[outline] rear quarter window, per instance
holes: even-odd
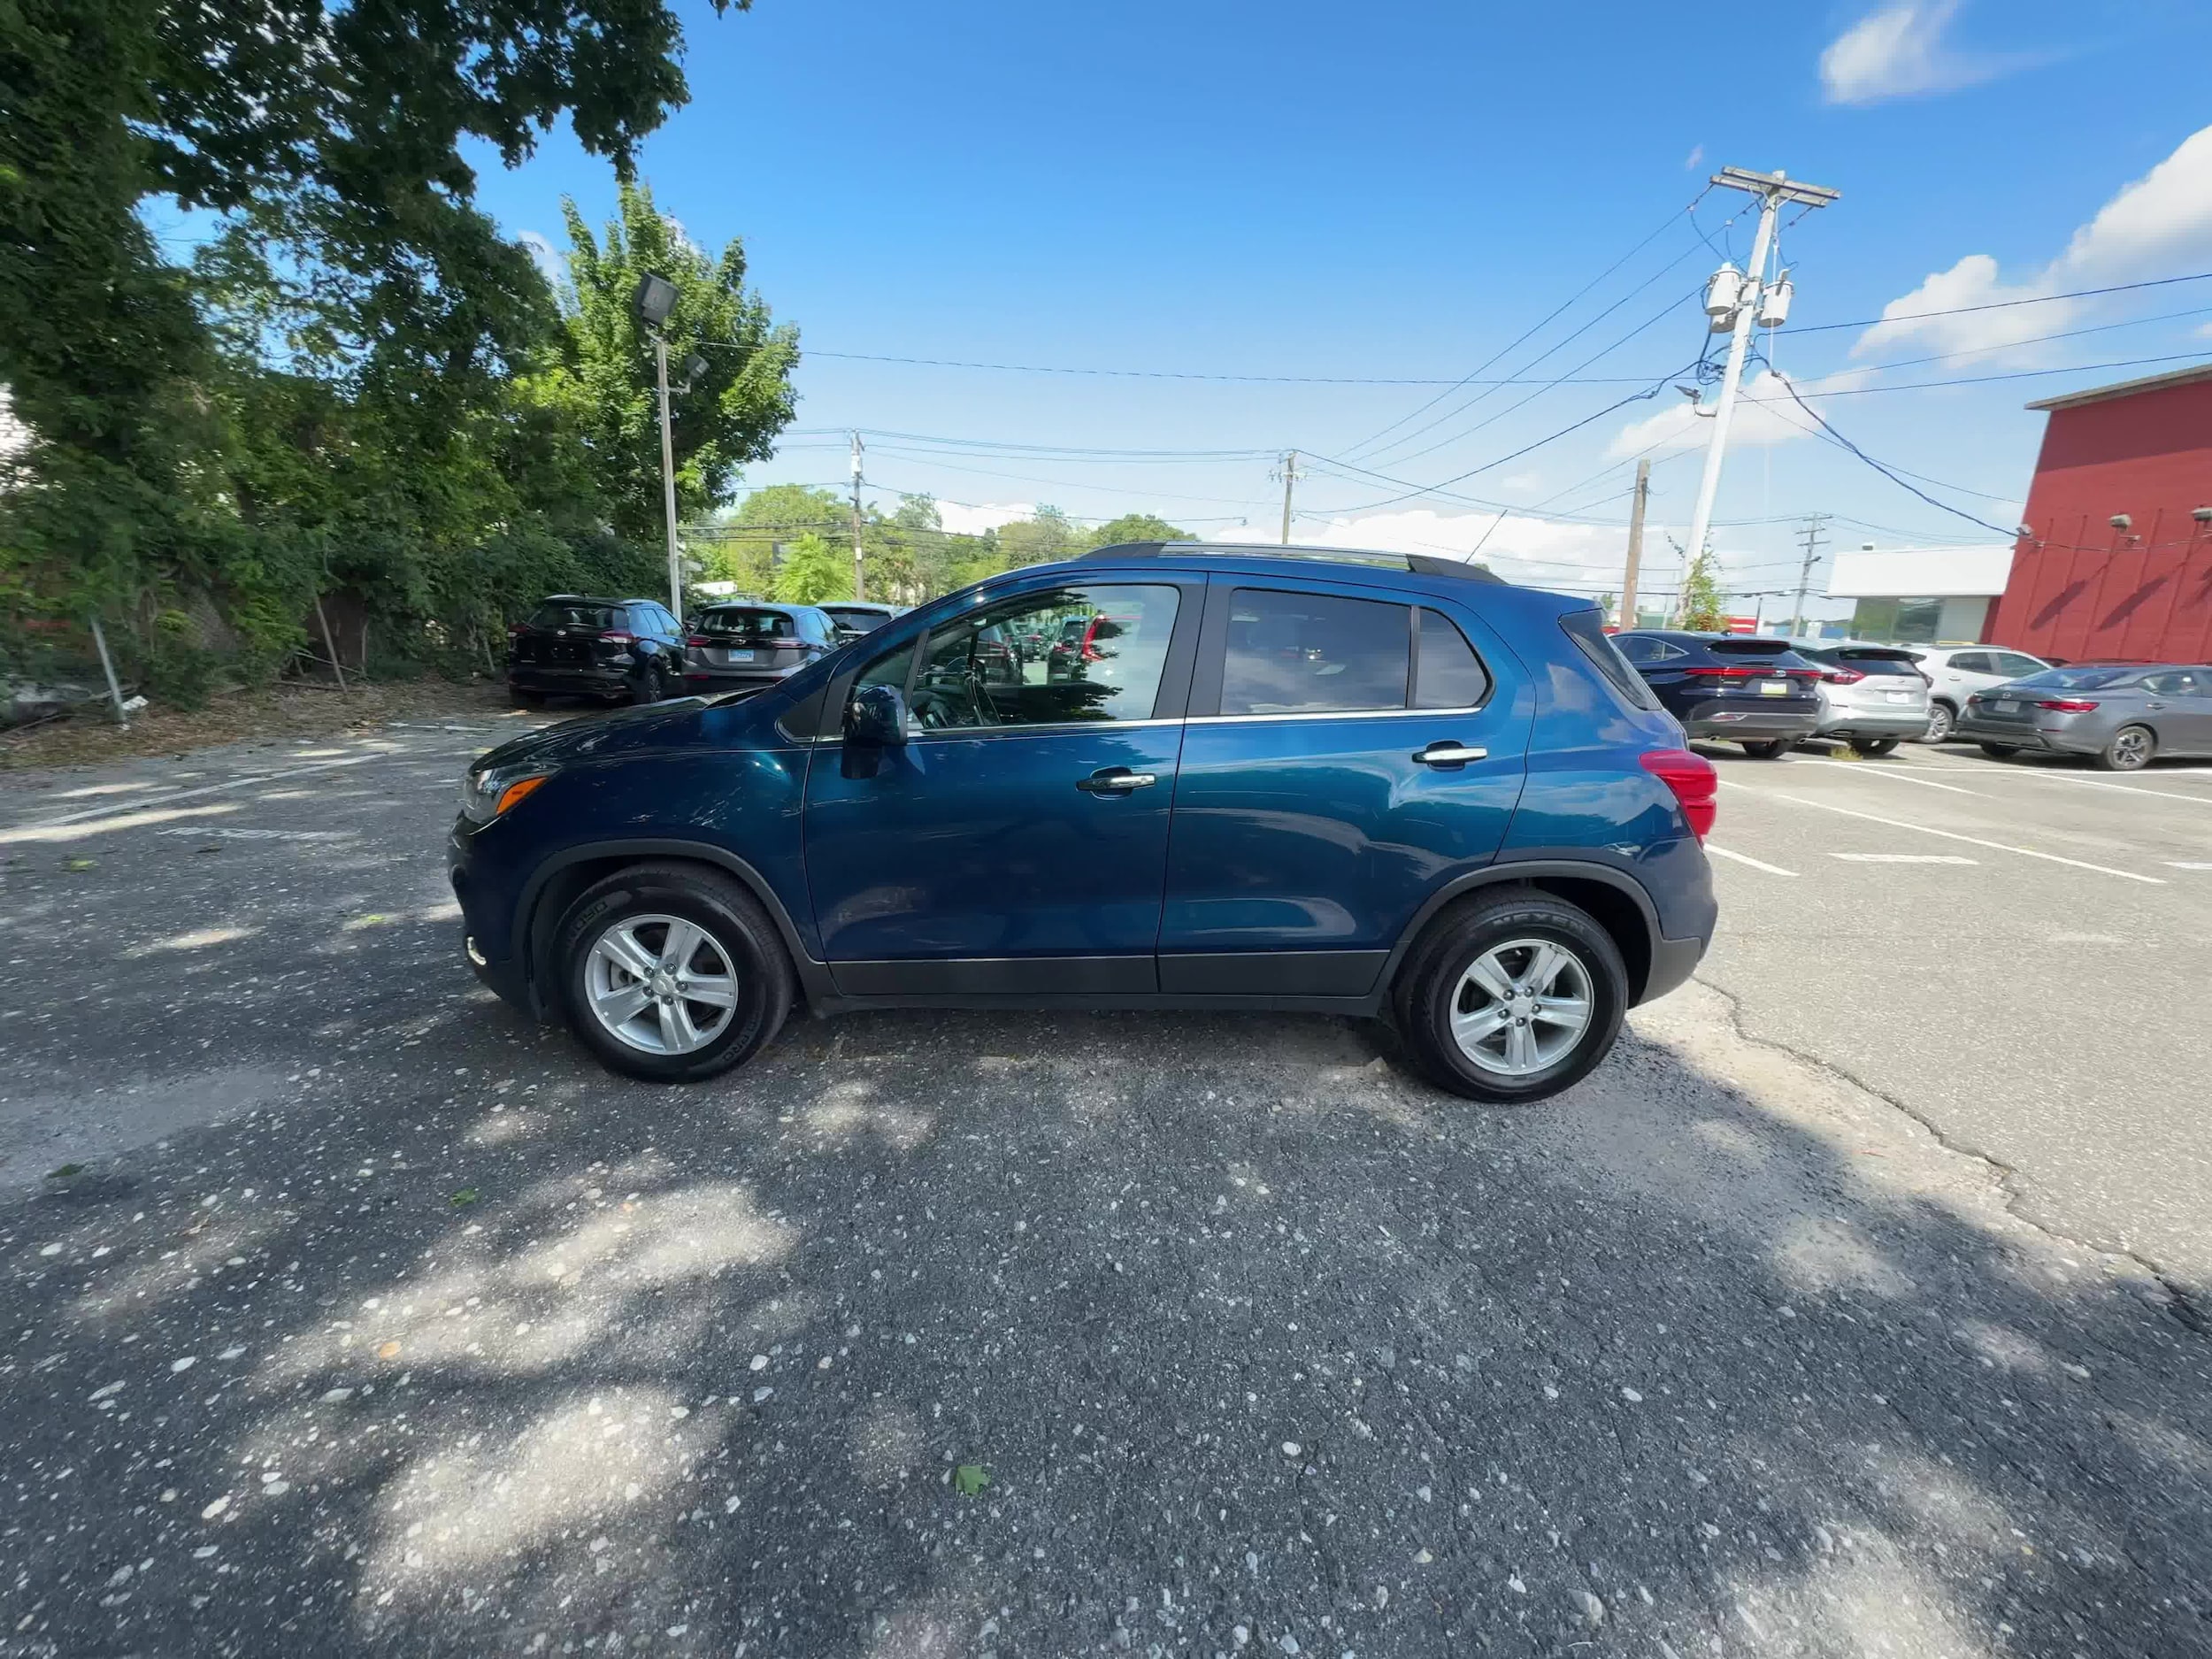
[[[1601,611],[1593,609],[1565,613],[1559,619],[1560,626],[1582,656],[1619,695],[1636,708],[1655,710],[1660,706],[1654,693],[1603,630]],[[1646,641],[1641,643],[1655,644],[1659,641]]]

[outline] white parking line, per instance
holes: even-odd
[[[2167,861],[2168,867],[2189,871],[2212,871],[2212,862]]]
[[[1709,854],[1747,865],[1774,876],[1794,879],[1798,873],[1709,842],[1705,843],[1705,850]]]
[[[1830,856],[1845,861],[1871,864],[1934,864],[1938,865],[1976,866],[1978,861],[1961,856],[1848,852],[1832,852]]]
[[[2212,806],[2212,795],[2186,790],[2160,789],[2084,778],[2051,771],[2034,765],[2020,766],[1993,764],[1985,775],[1993,779],[2025,779],[2116,792],[2189,801]]]
[[[1835,767],[1854,772],[1864,776],[1878,777],[1949,792],[1971,795],[1977,792],[1930,780],[1914,777],[1895,768],[1883,767],[1865,762],[1847,763],[1800,756],[1792,764],[1807,764]]]
[[[1723,779],[1722,786],[1893,827],[2051,862],[2149,885],[2166,885],[2164,879],[2147,876],[2037,850],[1894,819],[1768,789],[1759,788]]]

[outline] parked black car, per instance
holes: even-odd
[[[862,637],[903,613],[903,608],[885,603],[860,601],[830,601],[818,607],[832,618],[841,640]]]
[[[749,603],[712,605],[699,612],[687,642],[683,676],[687,690],[697,695],[767,686],[786,678],[834,649],[841,642],[837,624],[823,609],[811,606]]]
[[[1784,639],[1678,631],[1644,631],[1619,633],[1614,641],[1691,738],[1734,741],[1755,758],[1776,759],[1817,728],[1824,708],[1818,690],[1823,669],[1798,655]]]
[[[549,695],[584,696],[609,703],[649,703],[681,692],[685,634],[669,611],[654,601],[559,595],[547,598],[526,622],[510,627],[507,676],[511,695],[518,704],[533,707]]]

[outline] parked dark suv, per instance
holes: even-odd
[[[672,613],[654,601],[562,595],[547,598],[526,622],[511,627],[506,677],[511,695],[520,705],[534,706],[549,695],[586,696],[610,703],[650,703],[682,693],[685,635]]]
[[[1733,741],[1756,758],[1780,758],[1799,740],[1812,734],[1819,726],[1824,707],[1818,690],[1824,669],[1797,655],[1785,639],[1679,631],[1637,630],[1617,634],[1615,643],[1690,738]]]
[[[1143,542],[1006,573],[922,607],[764,692],[546,729],[495,749],[470,768],[449,854],[476,972],[519,1009],[565,1018],[611,1068],[666,1081],[707,1077],[754,1054],[800,1002],[816,1015],[895,1006],[1284,1010],[1391,1018],[1417,1065],[1441,1086],[1479,1100],[1532,1100],[1569,1086],[1608,1052],[1627,1007],[1680,984],[1709,942],[1716,908],[1701,840],[1713,817],[1716,777],[1608,640],[1587,602],[1509,586],[1447,559]],[[1008,637],[1066,637],[1082,647],[1057,672],[1007,649]]]

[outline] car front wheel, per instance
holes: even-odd
[[[1416,1064],[1436,1085],[1470,1099],[1501,1103],[1532,1102],[1561,1092],[1585,1076],[1604,1058],[1617,1037],[1630,995],[1625,968],[1612,938],[1585,910],[1539,891],[1517,888],[1474,899],[1444,912],[1409,956],[1393,991],[1396,1025]]]
[[[2009,759],[2019,752],[2018,746],[1999,743],[1984,742],[1979,745],[1983,752],[1990,757],[1997,759]]]
[[[2121,726],[2095,757],[2096,764],[2101,769],[2123,772],[2139,770],[2147,764],[2155,753],[2156,741],[2149,728],[2139,725]]]
[[[555,950],[567,1018],[576,1033],[611,1070],[649,1081],[689,1081],[715,1075],[748,1059],[772,1037],[790,1011],[795,991],[794,971],[774,925],[758,901],[736,880],[703,865],[654,863],[619,871],[588,889],[571,908],[558,932]]]

